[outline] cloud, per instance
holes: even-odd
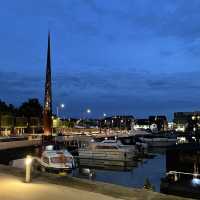
[[[172,111],[173,109],[198,108],[198,100],[200,97],[200,85],[199,76],[200,72],[169,74],[155,74],[137,71],[131,72],[116,72],[111,74],[110,72],[106,70],[101,73],[97,71],[84,71],[84,70],[77,73],[67,73],[55,74],[53,77],[53,88],[54,106],[62,100],[63,101],[70,105],[71,113],[75,114],[79,113],[88,105],[92,106],[97,113],[106,110],[112,113],[119,111],[119,113],[138,113],[155,112]],[[42,76],[28,75],[19,74],[15,72],[0,72],[0,80],[1,99],[9,99],[9,103],[18,104],[31,97],[36,97],[43,101],[44,82]],[[196,98],[191,97],[192,93]],[[10,77],[16,77],[13,79]]]
[[[46,0],[42,1],[36,0],[22,0],[14,2],[9,0],[2,3],[0,10],[0,20],[2,27],[0,34],[1,43],[0,50],[1,57],[0,62],[1,69],[0,74],[0,85],[1,97],[11,103],[19,103],[30,97],[40,97],[41,102],[43,101],[44,69],[46,59],[47,31],[50,27],[52,35],[52,61],[54,106],[61,101],[66,101],[66,104],[70,104],[69,113],[81,113],[85,106],[92,105],[96,113],[106,110],[124,112],[142,113],[159,112],[173,112],[173,109],[194,109],[198,107],[200,80],[199,82],[200,50],[199,34],[200,30],[198,26],[200,15],[200,0],[187,1],[181,0],[134,0],[83,0],[79,1],[71,0]]]

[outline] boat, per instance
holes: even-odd
[[[120,141],[114,140],[105,140],[101,142],[91,142],[88,147],[79,149],[78,151],[80,160],[81,159],[97,159],[113,161],[130,161],[134,159],[137,155],[137,151],[134,146],[130,145],[123,145]]]
[[[144,135],[138,136],[140,135],[136,136],[140,138],[139,139],[143,142],[148,144],[148,147],[169,147],[175,145],[176,145],[177,141],[177,138],[172,136],[163,135],[147,134],[149,135]]]
[[[135,130],[130,133],[136,138],[139,138],[141,142],[148,144],[148,147],[167,147],[171,146],[176,145],[177,141],[177,138],[175,136],[171,135],[154,134],[144,131],[139,131]]]
[[[149,147],[167,147],[171,146],[176,145],[177,140],[176,138],[160,137],[141,137],[143,138],[139,138],[144,142],[147,143]]]
[[[68,171],[72,170],[75,166],[75,162],[73,156],[65,149],[58,150],[54,150],[52,145],[48,146],[47,146],[45,151],[43,151],[43,152],[40,159],[38,159],[38,160],[40,164],[41,171],[55,171],[59,172],[64,171]]]

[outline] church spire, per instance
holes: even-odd
[[[52,97],[51,80],[51,46],[50,41],[51,43],[50,36],[50,31],[48,34],[48,44],[47,55],[46,72],[45,89],[44,107],[43,117],[44,119],[44,134],[47,135],[51,135],[52,131]]]

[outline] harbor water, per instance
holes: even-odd
[[[148,179],[150,183],[154,186],[155,190],[159,192],[160,190],[160,186],[161,178],[165,177],[166,167],[165,149],[151,149],[149,153],[152,155],[150,158],[144,158],[136,161],[130,166],[118,167],[106,165],[95,165],[98,163],[93,163],[94,161],[90,162],[90,164],[88,167],[85,163],[83,166],[80,162],[76,169],[72,171],[69,175],[81,178],[88,179],[105,182],[129,187],[133,187],[142,188],[146,180]],[[26,149],[21,149],[5,151],[0,151],[0,164],[11,164],[11,161],[22,158],[25,158],[27,154],[35,156],[37,149],[31,148],[24,148]]]
[[[160,181],[165,175],[165,154],[157,153],[154,158],[149,159],[145,159],[137,162],[136,166],[130,167],[132,168],[117,169],[114,167],[109,167],[109,169],[103,169],[87,168],[94,174],[91,178],[89,174],[88,173],[88,178],[93,180],[111,183],[114,184],[123,185],[121,186],[135,187],[142,188],[143,187],[146,180],[148,179],[149,181],[154,187],[156,191],[160,191]],[[77,170],[73,173],[74,176],[81,177],[85,177]]]

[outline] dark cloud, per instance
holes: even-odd
[[[125,72],[127,73],[116,72],[112,74],[105,70],[103,73],[99,74],[95,70],[90,72],[86,71],[83,71],[71,74],[55,74],[53,78],[53,83],[54,105],[60,102],[61,100],[68,103],[66,104],[71,108],[70,114],[80,113],[85,107],[90,106],[98,113],[104,110],[109,110],[110,113],[115,113],[117,109],[120,113],[135,113],[139,114],[139,111],[146,112],[161,112],[174,109],[182,109],[194,107],[198,108],[198,98],[200,98],[200,83],[199,76],[200,72],[188,73],[166,74],[156,74],[134,71],[136,72]],[[36,97],[43,101],[43,88],[44,82],[42,76],[29,75],[25,75],[13,72],[0,72],[0,82],[1,98],[6,99],[9,97],[9,103],[15,103],[19,104],[21,101],[31,97]],[[196,98],[191,98],[191,90],[195,97]],[[13,79],[10,77],[16,77]]]

